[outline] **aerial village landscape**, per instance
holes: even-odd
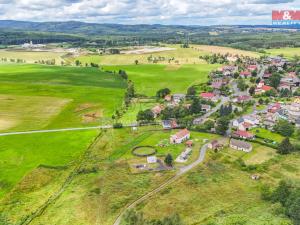
[[[295,0],[199,1],[130,1],[83,0],[69,1],[44,1],[36,0],[0,1],[0,225],[300,225],[300,19],[299,2]]]

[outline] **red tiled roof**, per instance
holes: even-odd
[[[179,139],[184,137],[190,133],[187,129],[184,129],[180,131],[175,134],[176,138],[178,138]]]
[[[248,69],[253,70],[257,69],[257,66],[255,65],[250,65],[249,64]]]
[[[191,140],[189,140],[187,141],[186,142],[187,145],[192,145],[193,143],[193,141]]]
[[[201,93],[200,96],[204,98],[211,98],[215,97],[215,94],[213,93],[207,92],[203,92],[205,93]]]
[[[265,85],[264,86],[263,85],[261,89],[265,91],[269,91],[273,88],[271,86]]]
[[[245,76],[250,76],[252,74],[248,71],[243,71],[239,74]]]
[[[252,133],[245,131],[238,130],[234,132],[234,135],[241,137],[248,138],[252,138],[254,135]]]

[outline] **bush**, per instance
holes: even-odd
[[[123,124],[121,123],[115,123],[114,125],[113,123],[113,128],[117,129],[122,128],[123,128]]]

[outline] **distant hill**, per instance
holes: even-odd
[[[17,31],[25,31],[48,32],[67,33],[74,34],[97,35],[131,34],[146,33],[159,33],[163,32],[165,33],[188,32],[204,32],[209,30],[209,27],[193,26],[166,25],[161,25],[157,24],[151,25],[142,24],[136,25],[110,24],[105,24],[89,23],[73,21],[61,22],[34,22],[22,21],[4,20],[0,20],[0,28],[5,29]]]
[[[212,26],[195,26],[173,25],[165,25],[155,24],[151,25],[145,24],[130,25],[118,24],[111,24],[89,23],[75,21],[57,22],[36,22],[24,21],[4,20],[0,20],[0,29],[7,29],[13,31],[25,31],[46,32],[67,33],[71,34],[94,35],[120,35],[124,34],[128,35],[130,34],[134,35],[144,33],[142,34],[157,33],[163,34],[180,33],[207,33],[211,31],[220,31],[228,30],[237,32],[237,31],[246,29],[250,30],[254,30],[260,28],[271,28],[275,26],[267,25],[244,25],[228,26],[224,25]]]
[[[57,43],[66,42],[70,43],[74,46],[81,46],[95,48],[103,47],[126,46],[163,43],[178,44],[182,44],[187,42],[196,44],[217,45],[232,47],[247,50],[257,51],[265,48],[288,47],[297,47],[300,45],[299,40],[299,32],[294,32],[298,30],[281,27],[283,28],[267,25],[255,25],[251,26],[243,25],[229,26],[225,25],[209,26],[195,26],[148,24],[127,25],[121,24],[108,24],[88,23],[75,21],[57,22],[35,22],[7,20],[0,20],[0,47],[11,45],[21,44],[25,42],[32,41],[35,43]]]

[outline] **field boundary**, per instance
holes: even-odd
[[[51,195],[46,202],[45,202],[38,208],[32,213],[24,218],[20,221],[19,225],[29,225],[33,220],[42,215],[47,208],[57,200],[69,185],[73,180],[78,173],[86,157],[90,152],[90,151],[95,145],[100,137],[101,137],[103,133],[101,130],[98,134],[87,148],[79,159],[79,160],[73,171],[71,171],[69,175],[64,182],[59,190]]]

